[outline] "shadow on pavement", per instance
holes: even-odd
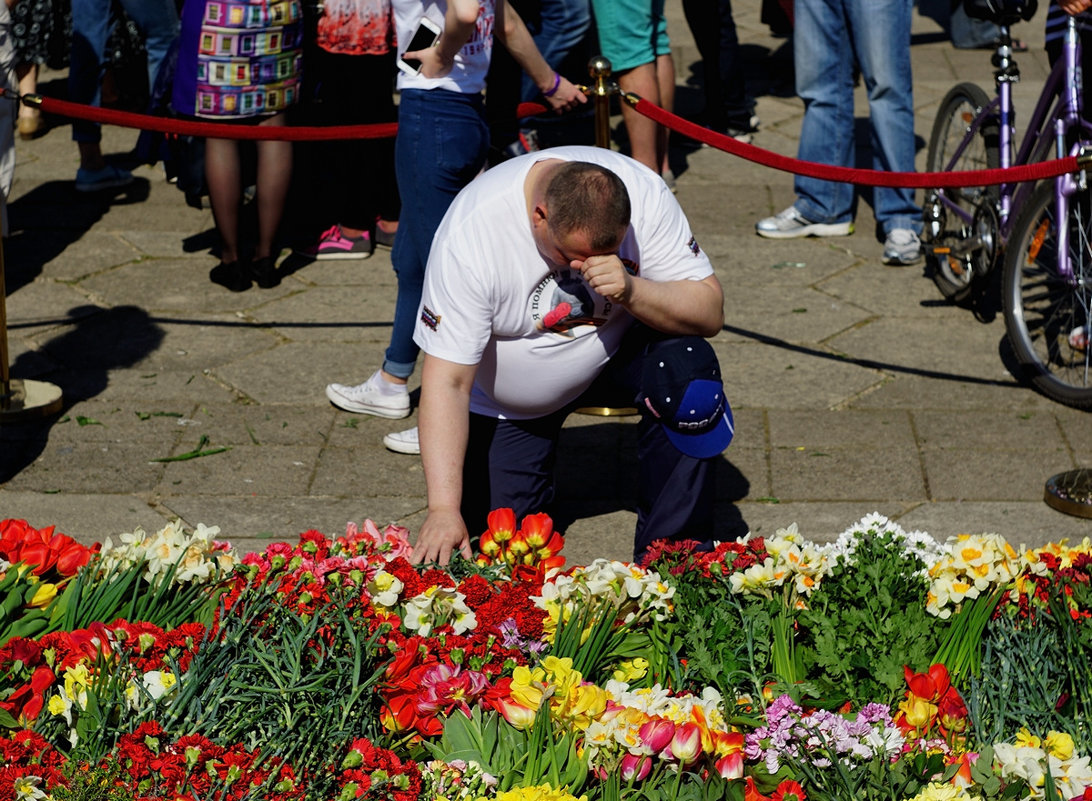
[[[58,386],[63,394],[62,416],[77,402],[93,398],[107,388],[110,370],[132,367],[157,350],[163,339],[163,332],[142,309],[131,306],[103,309],[91,306],[80,306],[67,311],[72,323],[67,330],[46,342],[39,349],[22,353],[11,366],[11,378],[46,380]],[[47,444],[50,431],[56,419],[0,426],[0,483],[8,481],[38,458]]]
[[[52,181],[39,185],[9,205],[9,217],[13,234],[4,241],[5,284],[9,296],[42,274],[44,267],[62,254],[72,244],[78,241],[100,221],[111,206],[142,203],[149,197],[150,185],[146,179],[136,178],[128,187],[81,194],[74,189],[74,181]]]

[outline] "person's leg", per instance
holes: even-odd
[[[669,52],[657,56],[656,63],[656,75],[658,87],[659,105],[668,112],[673,111],[674,105],[675,83],[675,70],[672,56]],[[659,158],[659,172],[663,174],[669,172],[668,153],[669,130],[663,126],[658,126],[657,150]]]
[[[688,24],[702,58],[703,74],[703,94],[705,102],[704,123],[716,131],[737,136],[753,132],[751,106],[747,97],[737,30],[733,18],[730,0],[719,0],[715,4],[706,0],[683,0],[683,6]]]
[[[620,88],[625,92],[631,92],[656,105],[661,105],[658,55],[663,54],[656,24],[655,6],[662,8],[661,0],[593,0],[601,52],[610,62]],[[664,138],[657,123],[635,112],[628,104],[622,103],[622,113],[630,143],[630,155],[660,175],[663,168],[665,151],[662,145]],[[666,76],[668,66],[665,62],[662,69]]]
[[[627,103],[621,103],[622,114],[630,144],[630,155],[636,160],[647,166],[658,174],[662,171],[664,152],[662,145],[663,139],[659,124],[637,112]],[[661,105],[660,101],[657,62],[653,61],[620,73],[617,78],[620,89],[624,92],[631,92],[656,105]]]
[[[991,47],[999,37],[999,27],[989,20],[973,19],[968,16],[962,1],[952,3],[949,24],[950,39],[954,47],[961,49],[973,49]]]
[[[480,97],[439,90],[409,90],[402,93],[399,112],[399,129],[396,141],[396,169],[403,210],[391,260],[397,275],[398,289],[392,332],[382,369],[386,380],[405,383],[413,372],[419,351],[413,337],[423,286],[425,268],[434,235],[445,213],[459,191],[474,178],[484,165],[488,146],[488,131],[482,118]]]
[[[283,214],[285,202],[292,175],[292,142],[269,140],[257,142],[257,165],[256,198],[258,217],[258,239],[254,255],[256,260],[276,257],[275,241]],[[284,126],[285,118],[283,113],[262,121],[261,126]]]
[[[683,0],[682,6],[688,27],[701,57],[702,67],[702,85],[705,107],[703,116],[706,123],[714,127],[719,120],[720,98],[722,91],[719,24],[717,6],[707,0]]]
[[[72,37],[68,83],[69,99],[74,102],[95,106],[99,106],[103,71],[103,56],[108,30],[110,6],[108,0],[72,0]],[[97,171],[105,166],[100,149],[101,131],[96,123],[74,120],[72,126],[72,138],[80,145],[81,168]]]
[[[38,63],[23,62],[16,66],[15,71],[18,84],[18,89],[20,96],[37,93],[37,86],[39,67]],[[36,123],[40,118],[40,109],[24,103],[19,105],[18,114],[19,120],[30,120]]]
[[[655,60],[658,95],[658,105],[670,113],[674,108],[675,84],[675,69],[668,36],[664,11],[664,0],[652,0],[650,12],[650,22],[652,46],[656,56]],[[674,191],[674,177],[670,173],[668,162],[668,152],[669,130],[663,126],[658,126],[657,148],[659,159],[659,172],[670,180]]]
[[[499,508],[513,508],[518,523],[524,516],[541,512],[550,513],[555,494],[555,460],[558,435],[566,414],[559,412],[544,418],[516,421],[500,420],[471,414],[468,448],[464,462],[463,481],[462,515],[473,540],[487,528],[487,513]]]
[[[719,45],[718,55],[720,83],[718,97],[724,124],[743,129],[751,129],[751,104],[747,98],[745,77],[738,36],[731,5],[731,0],[717,0]]]
[[[638,452],[639,470],[637,512],[634,545],[634,558],[637,562],[655,539],[695,540],[704,548],[710,547],[713,534],[715,491],[714,476],[716,458],[699,459],[685,455],[674,447],[667,438],[662,425],[643,404],[634,401],[642,415],[638,427]],[[662,353],[663,348],[686,347],[697,337],[669,337],[636,324],[626,335],[617,353],[613,356],[602,374],[579,402],[582,406],[586,400],[638,399],[642,392],[643,366],[651,347]]]
[[[913,172],[915,151],[910,46],[912,0],[846,0],[846,6],[850,11],[855,48],[869,97],[873,169],[886,171]],[[921,208],[915,204],[913,189],[877,187],[874,191],[876,220],[885,236],[895,229],[911,230],[919,234],[923,226]]]
[[[852,166],[854,154],[854,124],[852,52],[842,0],[799,0],[795,3],[794,56],[797,93],[804,102],[805,109],[797,156],[802,160],[841,166]],[[842,223],[852,220],[854,190],[851,185],[798,176],[794,183],[797,199],[794,207],[809,220],[818,223]],[[883,18],[877,15],[868,20],[868,26],[875,26]]]
[[[150,90],[154,86],[161,65],[170,47],[179,34],[179,19],[175,0],[121,0],[122,5],[144,36],[147,56],[148,84]]]
[[[241,174],[238,142],[230,139],[206,139],[205,168],[210,201],[216,226],[221,239],[221,261],[225,263],[237,262],[239,258],[239,207],[241,199]]]

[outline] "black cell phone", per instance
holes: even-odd
[[[437,41],[442,30],[437,24],[427,17],[422,17],[408,45],[403,52],[416,52],[433,46]],[[396,62],[399,69],[403,72],[410,75],[417,75],[421,69],[421,62],[416,59],[404,59],[400,56]]]

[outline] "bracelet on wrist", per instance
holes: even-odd
[[[555,72],[555,77],[553,87],[549,90],[543,92],[543,95],[548,98],[553,96],[557,91],[559,89],[561,77],[560,74]]]

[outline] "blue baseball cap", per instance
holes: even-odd
[[[721,453],[730,443],[734,434],[734,423],[721,378],[718,361],[712,348],[706,340],[694,336],[656,344],[649,348],[643,367],[642,392],[639,399],[651,414],[660,421],[669,440],[680,452],[695,458],[711,458]]]

